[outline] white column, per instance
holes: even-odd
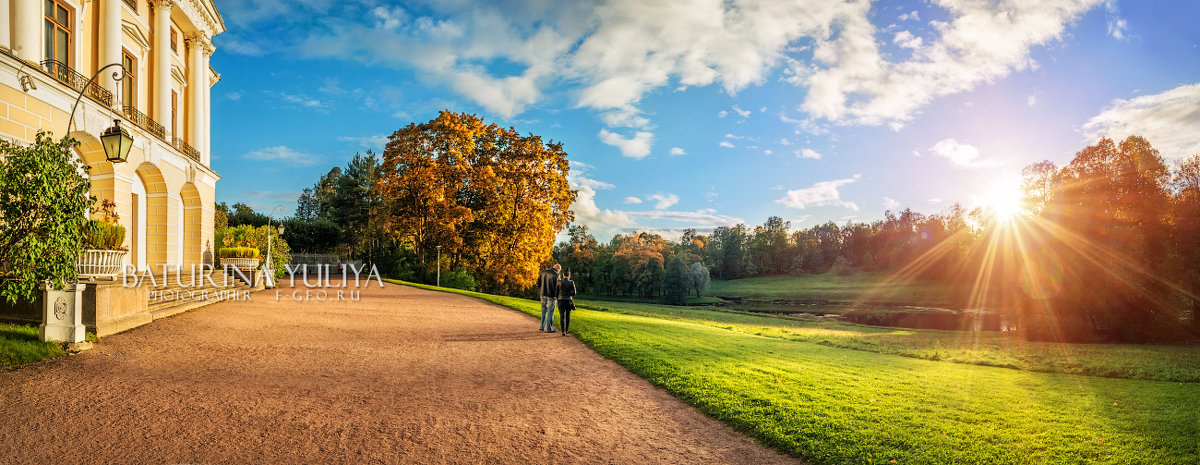
[[[210,58],[215,49],[211,44],[206,44],[207,46],[203,54],[202,70],[205,77],[203,81],[203,102],[202,106],[203,112],[202,124],[203,130],[203,136],[202,162],[205,166],[209,165],[211,157],[211,122],[210,118],[211,100],[211,86],[213,86],[210,63]]]
[[[35,62],[39,62],[43,60],[41,33],[43,26],[42,9],[45,2],[29,0],[18,0],[11,3],[12,18],[11,25],[12,48],[16,51],[18,57]]]
[[[99,61],[96,65],[96,69],[115,63],[122,63],[122,40],[121,19],[122,11],[121,0],[103,0],[101,4],[99,34]],[[102,86],[112,92],[119,97],[121,93],[112,77],[112,73],[106,71],[101,77]],[[80,71],[84,74],[89,74],[95,70]],[[18,3],[24,3],[24,0],[18,0]],[[121,102],[122,106],[129,102]],[[42,2],[35,2],[42,5]]]
[[[11,40],[10,25],[11,17],[10,0],[0,0],[0,46],[11,48]]]
[[[187,111],[189,127],[187,141],[190,145],[200,151],[202,161],[206,159],[206,154],[201,142],[204,129],[202,123],[204,115],[203,108],[203,93],[207,83],[206,73],[201,71],[203,64],[203,50],[205,46],[203,36],[197,34],[187,40],[188,50],[188,100]]]
[[[171,53],[169,40],[170,32],[170,19],[171,9],[174,2],[170,0],[156,0],[154,4],[152,59],[154,72],[151,101],[155,104],[152,110],[152,118],[163,125],[168,130],[168,139],[174,135],[169,133],[171,129],[170,112],[170,65]]]

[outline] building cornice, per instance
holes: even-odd
[[[210,38],[225,31],[225,26],[220,16],[211,0],[176,0],[175,3],[180,9],[202,33],[206,38]]]

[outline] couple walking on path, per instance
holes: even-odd
[[[541,324],[539,331],[554,332],[553,321],[555,307],[557,302],[560,316],[560,328],[563,336],[568,335],[570,322],[570,313],[574,308],[573,297],[576,293],[574,282],[570,278],[570,271],[568,270],[560,276],[561,265],[555,263],[552,268],[542,271],[539,275],[537,282],[539,290],[541,305]]]

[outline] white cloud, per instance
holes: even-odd
[[[1127,23],[1125,19],[1118,18],[1114,18],[1108,21],[1108,33],[1116,39],[1122,40],[1126,39]]]
[[[603,113],[618,110],[627,113],[601,117],[614,126],[642,128],[650,123],[633,113],[646,95],[662,87],[685,88],[718,85],[729,95],[773,79],[773,70],[784,69],[782,77],[805,89],[802,107],[813,118],[840,124],[882,125],[892,122],[905,123],[934,98],[964,92],[1034,65],[1030,50],[1061,38],[1066,26],[1102,0],[1048,0],[1039,2],[938,0],[935,15],[946,20],[931,22],[936,32],[923,33],[925,41],[905,59],[892,62],[880,52],[879,31],[871,22],[873,2],[812,0],[781,2],[772,0],[647,2],[631,0],[481,3],[456,1],[438,3],[436,8],[398,6],[376,7],[377,2],[336,2],[332,0],[259,0],[229,7],[229,16],[245,31],[260,21],[291,28],[305,38],[293,44],[279,44],[274,34],[259,33],[260,42],[307,57],[358,61],[372,66],[413,72],[428,82],[438,83],[501,117],[510,118],[544,99],[546,89],[566,83],[576,87],[565,93],[579,107]],[[797,47],[812,51],[812,60],[794,58]],[[294,17],[321,18],[320,22],[296,21]],[[255,33],[233,31],[231,40]],[[901,17],[905,20],[920,20],[913,11]],[[745,119],[750,112],[734,108]]]
[[[570,209],[575,215],[574,223],[588,226],[593,232],[599,236],[614,234],[623,229],[635,226],[635,223],[624,211],[598,208],[595,198],[597,190],[609,190],[615,187],[611,184],[591,178],[587,176],[588,166],[571,162],[572,168],[568,181],[572,189],[577,191],[575,202],[571,205]]]
[[[727,116],[728,112],[723,110],[718,112],[718,117],[720,118],[724,118]]]
[[[298,94],[280,93],[280,97],[283,101],[304,107],[320,110],[326,109],[326,105],[321,101],[302,94]]]
[[[887,210],[895,210],[899,208],[900,202],[895,199],[884,196],[882,206]]]
[[[1037,103],[1037,97],[1033,95],[1029,95],[1027,98],[1027,105],[1030,107],[1034,107]]]
[[[651,146],[653,139],[653,134],[645,131],[637,131],[633,137],[627,138],[605,129],[601,129],[598,135],[601,141],[605,144],[617,147],[621,152],[623,156],[636,159],[641,159],[649,155]]]
[[[920,37],[916,37],[909,31],[905,30],[896,34],[893,39],[893,43],[894,43],[903,48],[915,49],[919,49],[923,43],[923,39]]]
[[[816,159],[820,159],[822,158],[821,154],[813,150],[808,148],[804,148],[804,149],[796,151],[795,154],[798,158]]]
[[[733,144],[726,140],[724,140],[719,143],[720,148],[721,147],[728,148],[736,148]]]
[[[356,144],[368,149],[381,150],[385,147],[389,139],[387,135],[380,134],[378,135],[364,136],[360,137],[348,136],[341,136],[337,137],[337,140]]]
[[[238,91],[233,91],[235,92],[229,92],[225,94],[226,98],[233,101],[240,101],[243,95],[242,92]]]
[[[257,43],[238,40],[232,37],[225,37],[226,33],[220,36],[214,38],[214,43],[223,53],[226,52],[238,55],[257,57],[266,54],[266,49]]]
[[[603,113],[600,118],[607,126],[612,127],[647,128],[650,126],[650,119],[640,115],[638,111],[632,107],[628,107]]]
[[[671,156],[679,156],[686,155],[686,151],[683,149],[679,147],[674,147],[670,149],[669,154]]]
[[[917,21],[921,21],[919,16],[918,11],[914,10],[909,13],[902,14],[898,17],[898,21],[906,21],[910,20]]]
[[[1041,2],[978,2],[947,0],[938,2],[948,13],[947,21],[932,21],[936,39],[914,50],[910,59],[890,63],[881,52],[875,37],[878,31],[869,20],[868,3],[846,4],[856,11],[840,13],[838,34],[817,38],[812,63],[790,61],[790,83],[809,88],[801,108],[812,116],[843,124],[881,125],[892,122],[908,123],[919,109],[937,97],[969,91],[981,84],[997,80],[1016,70],[1029,69],[1037,65],[1030,57],[1031,49],[1060,39],[1067,24],[1101,2],[1097,0],[1053,0]],[[905,45],[915,45],[904,37],[899,37]]]
[[[979,157],[979,152],[977,148],[968,144],[961,143],[953,139],[948,138],[940,141],[932,147],[933,153],[937,155],[948,159],[957,166],[970,166],[975,159]]]
[[[838,189],[842,186],[852,183],[859,179],[861,175],[857,174],[850,178],[818,182],[807,188],[787,191],[786,196],[775,201],[791,208],[803,209],[812,206],[836,205],[848,208],[856,211],[860,208],[853,202],[842,200]]]
[[[1141,96],[1130,99],[1115,99],[1097,115],[1084,124],[1082,128],[1088,144],[1093,144],[1101,137],[1108,137],[1119,141],[1133,134],[1146,138],[1167,159],[1176,159],[1200,153],[1200,86],[1200,82],[1174,88],[1157,94]]]
[[[932,205],[934,204],[938,204],[943,202],[943,199],[939,198],[931,198],[927,200],[928,203]]]
[[[661,192],[648,196],[648,199],[656,201],[654,207],[657,210],[664,210],[678,203],[680,199],[676,194],[669,193],[665,194]]]
[[[747,138],[743,136],[737,136],[731,133],[726,133],[723,138],[737,140],[743,140]]]
[[[779,144],[786,146],[790,145],[791,143],[787,138],[783,138],[778,141]]]
[[[763,151],[765,155],[770,155],[774,153],[773,150],[767,149]]]
[[[576,199],[570,208],[575,214],[575,223],[588,226],[597,237],[608,237],[618,233],[648,230],[657,232],[661,228],[647,227],[634,220],[669,221],[685,223],[698,229],[712,228],[716,226],[731,225],[744,222],[741,218],[730,217],[718,214],[712,209],[705,209],[692,212],[678,212],[665,210],[678,203],[679,198],[674,194],[657,193],[646,198],[656,202],[654,211],[644,211],[634,212],[602,208],[597,205],[596,198],[597,191],[615,189],[612,184],[589,177],[590,165],[571,161],[572,168],[568,180],[571,188],[578,191]],[[641,198],[630,196],[623,199],[626,204],[639,204],[644,202]]]
[[[733,105],[732,108],[740,117],[745,118],[749,117],[751,115],[751,111],[749,110],[744,110],[740,109],[737,105]]]
[[[715,209],[702,209],[697,211],[687,212],[657,210],[659,211],[628,212],[629,216],[654,220],[663,220],[709,226],[730,226],[745,222],[741,218],[733,217],[717,214]]]
[[[275,146],[257,150],[244,154],[243,158],[252,160],[267,161],[281,161],[303,165],[311,165],[317,163],[317,157],[313,155],[297,151],[286,146]]]

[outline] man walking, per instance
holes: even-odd
[[[537,282],[537,286],[539,290],[541,305],[541,322],[540,331],[550,332],[554,332],[553,321],[555,306],[559,291],[558,287],[559,281],[558,271],[562,269],[560,264],[554,264],[551,269],[544,270],[539,275]]]

